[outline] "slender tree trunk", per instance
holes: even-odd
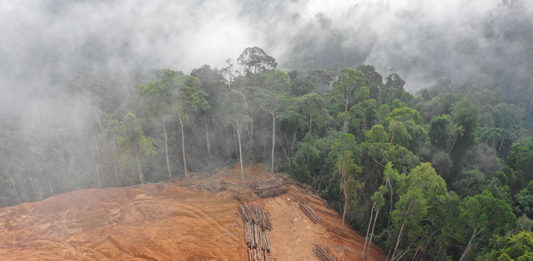
[[[291,145],[291,153],[295,154],[294,153],[294,148],[296,140],[297,131],[296,127],[295,129]]]
[[[451,153],[456,143],[459,133],[456,133],[454,139],[454,140],[451,147],[448,152],[448,154]]]
[[[416,257],[416,256],[418,253],[420,249],[422,242],[422,241],[421,239],[417,247],[414,255],[413,256],[412,261],[414,261]]]
[[[273,119],[272,128],[272,141],[271,158],[271,172],[274,173],[275,171],[274,166],[275,168],[275,159],[274,154],[275,150],[275,146],[276,132],[275,134],[276,126],[276,118],[273,114],[272,116],[272,121]]]
[[[140,160],[137,154],[136,157],[136,162],[139,178],[141,184],[144,184],[144,176],[142,172],[140,164]]]
[[[100,173],[98,165],[99,159],[98,159],[99,157],[97,156],[101,155],[99,147],[98,142],[95,142],[96,149],[96,153],[97,157],[95,165],[96,174],[97,182],[98,187],[102,188]]]
[[[373,237],[374,233],[375,226],[377,221],[380,209],[380,207],[378,207],[376,211],[376,215],[375,215],[370,236],[369,243],[365,257],[367,257],[371,248],[372,242]]]
[[[319,178],[319,183],[318,181],[317,189],[315,194],[319,194],[322,181],[323,180]]]
[[[342,176],[343,182],[344,200],[344,204],[342,220],[341,230],[342,234],[344,231],[344,227],[346,214],[348,203],[348,195],[346,189],[347,189],[346,184],[346,180],[344,180],[344,172]]]
[[[348,129],[348,121],[347,117],[348,105],[348,98],[346,98],[345,103],[345,109],[344,113],[345,112],[343,124],[343,133],[347,133]]]
[[[498,147],[497,153],[499,156],[501,149],[501,148],[503,144],[505,137],[502,133],[501,137],[501,141]]]
[[[184,173],[186,178],[189,179],[189,175],[187,165],[186,155],[185,146],[184,129],[184,125],[181,113],[178,113],[178,117],[180,125],[181,133],[181,141],[182,153],[184,169]]]
[[[168,147],[168,136],[166,128],[166,124],[164,122],[163,124],[164,136],[165,148],[165,152],[167,168],[169,177],[169,181],[173,180],[172,179],[172,177],[169,160]]]
[[[389,200],[389,209],[388,221],[387,223],[389,228],[390,226],[390,218],[392,214],[393,202],[393,189],[389,179],[387,177],[386,183],[389,188],[390,199]]]
[[[367,228],[365,239],[363,251],[361,256],[365,256],[364,255],[366,248],[367,243],[370,230],[373,219],[374,207],[375,209],[376,202],[374,202],[372,206],[369,221]]]
[[[253,148],[254,142],[253,144],[254,139],[253,141],[254,127],[254,123],[253,119],[250,120],[251,126],[250,143],[250,155],[253,155]]]
[[[103,126],[102,124],[96,108],[95,106],[92,106],[92,110],[94,115],[96,119],[100,130],[101,136],[103,139],[104,135],[104,131]],[[97,183],[100,188],[102,187],[100,177],[98,165],[98,161],[95,165],[96,165]],[[98,140],[96,143],[97,155],[100,155],[100,151],[98,145]]]
[[[113,138],[113,165],[115,180],[115,185],[118,186],[118,172],[117,159],[116,142],[115,138]]]
[[[55,195],[55,192],[53,188],[50,180],[49,175],[47,175],[45,174],[47,180],[49,191],[52,194],[50,195]]]
[[[103,125],[102,124],[96,108],[95,106],[91,106],[92,108],[93,113],[96,119],[99,126],[100,131],[103,136],[104,133]]]
[[[394,250],[392,255],[391,260],[394,261],[395,259],[396,252],[400,242],[402,235],[405,224],[405,221],[402,225],[398,235]]]
[[[102,186],[100,176],[98,165],[99,164],[95,164],[96,173],[97,177],[97,184],[100,189]]]
[[[394,144],[395,138],[394,132],[391,136],[389,143]]]
[[[208,122],[205,123],[205,127],[206,133],[205,131],[206,137],[206,142],[207,152],[209,156],[211,153],[211,146],[209,137]]]
[[[237,125],[237,133],[239,149],[239,159],[240,163],[241,179],[241,185],[244,189],[244,173],[243,169],[242,152],[241,136],[240,133],[240,127],[241,126]]]
[[[12,174],[8,172],[8,175],[11,186],[17,200],[17,203],[20,203],[21,202],[19,198],[18,194],[14,181],[12,177]]]
[[[533,96],[532,94],[530,101],[528,105],[527,111],[527,115],[528,117],[531,113],[531,109],[533,104]]]
[[[308,133],[310,134],[312,130],[312,115],[313,114],[309,113],[309,128]]]
[[[481,230],[474,229],[470,239],[467,245],[467,246],[461,256],[459,260],[459,261],[463,261],[464,259],[467,255],[471,249],[472,247],[472,243],[474,239],[478,236],[481,231]]]

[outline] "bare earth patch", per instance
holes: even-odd
[[[361,255],[364,238],[348,227],[342,235],[340,231],[341,219],[336,212],[328,208],[322,200],[294,183],[287,185],[288,193],[276,197],[263,199],[254,194],[248,186],[242,190],[239,168],[217,170],[214,174],[194,173],[191,181],[181,180],[167,184],[154,184],[125,188],[88,189],[60,194],[41,201],[0,209],[0,260],[229,260],[248,260],[247,248],[244,237],[244,227],[238,212],[240,202],[250,202],[258,205],[269,212],[273,228],[270,234],[272,260],[319,260],[313,252],[313,244],[327,246],[338,260],[362,260]],[[264,178],[281,177],[281,174],[268,174],[263,165],[259,164],[245,168],[245,180],[247,184]],[[315,224],[299,209],[298,201],[306,201],[322,218],[321,223]],[[381,250],[373,247],[367,260],[386,260]]]

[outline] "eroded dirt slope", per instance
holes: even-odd
[[[42,201],[0,209],[0,260],[247,260],[247,250],[244,240],[244,228],[238,213],[238,205],[244,201],[259,205],[270,213],[273,229],[270,234],[272,247],[271,256],[273,260],[318,260],[311,249],[315,243],[329,247],[338,260],[359,260],[364,239],[351,229],[345,229],[344,235],[340,231],[341,221],[338,214],[326,207],[322,200],[296,185],[287,185],[289,193],[272,198],[263,199],[256,196],[249,188],[241,189],[239,168],[218,170],[213,174],[194,174],[191,181],[180,180],[169,184],[153,184],[127,188],[90,189],[70,192],[52,197]],[[320,224],[314,224],[299,210],[297,201],[306,200],[324,219]],[[265,171],[262,165],[246,167],[246,183],[274,176]],[[373,247],[368,260],[384,260],[383,252]]]

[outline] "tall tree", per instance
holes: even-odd
[[[401,241],[405,234],[408,234],[408,238],[412,241],[418,241],[422,238],[423,225],[427,220],[428,213],[431,208],[440,204],[447,195],[446,183],[441,177],[437,175],[430,163],[422,163],[415,168],[406,176],[400,179],[398,186],[397,192],[399,199],[392,214],[392,219],[397,235],[391,257],[391,260],[396,260],[401,258],[409,249],[404,250],[402,254],[397,254]]]
[[[172,180],[172,173],[170,165],[168,144],[167,121],[173,118],[174,114],[172,111],[173,105],[175,101],[172,95],[174,91],[173,89],[177,87],[174,81],[174,73],[168,70],[164,70],[158,76],[158,80],[149,82],[146,84],[140,84],[137,90],[138,94],[143,97],[147,106],[146,113],[149,119],[150,120],[159,121],[163,128],[163,133],[165,152],[165,157],[169,179]]]
[[[443,115],[441,116],[436,116],[432,117],[429,131],[429,135],[432,147],[435,149],[444,151],[448,152],[451,142],[451,135],[453,128],[451,121],[450,115]]]
[[[185,149],[185,141],[184,122],[189,120],[189,113],[196,110],[200,108],[208,108],[209,105],[206,99],[208,95],[203,91],[199,89],[200,84],[200,80],[193,76],[186,76],[179,79],[179,86],[177,97],[177,103],[175,103],[175,107],[177,112],[178,118],[180,124],[182,153],[183,159],[185,176],[189,178],[187,165],[187,161]]]
[[[355,178],[362,172],[362,169],[354,163],[353,155],[352,151],[344,150],[338,159],[337,164],[338,172],[341,178],[341,187],[343,191],[344,199],[344,203],[342,219],[342,224],[341,229],[343,232],[349,200],[350,196],[354,199],[357,192],[363,185]]]
[[[331,149],[331,156],[336,159],[337,172],[339,176],[340,180],[339,186],[343,192],[344,198],[342,229],[344,226],[347,208],[351,197],[355,200],[358,191],[364,185],[355,178],[363,171],[356,163],[358,163],[360,158],[360,151],[354,136],[348,133],[341,133],[336,139]]]
[[[459,260],[460,261],[464,260],[472,249],[476,247],[479,240],[479,238],[487,238],[494,234],[502,233],[516,224],[516,218],[513,213],[511,207],[502,200],[496,198],[488,191],[483,191],[482,193],[474,196],[465,198],[460,204],[461,213],[459,219],[460,229],[464,234],[463,240],[467,240],[467,243]]]
[[[345,68],[338,74],[338,78],[333,84],[333,89],[330,93],[330,96],[343,107],[343,112],[338,115],[343,120],[342,131],[346,133],[348,131],[349,113],[350,106],[355,103],[355,93],[358,88],[365,86],[366,82],[365,77],[363,73],[349,68]]]
[[[243,127],[249,119],[248,110],[248,105],[245,96],[239,91],[234,89],[229,92],[222,103],[222,108],[224,112],[225,121],[231,125],[237,133],[239,150],[239,157],[241,176],[241,184],[244,188],[244,176],[242,154],[242,149],[241,132]]]
[[[308,125],[308,129],[307,133],[310,134],[312,133],[313,119],[319,122],[324,120],[322,118],[327,112],[325,109],[325,102],[322,96],[314,92],[309,93],[297,98],[297,102],[299,107],[304,113],[308,115],[309,124]]]
[[[117,144],[125,155],[130,158],[134,158],[139,177],[139,181],[142,185],[145,182],[144,175],[142,171],[141,162],[144,157],[156,154],[154,147],[154,141],[152,137],[145,136],[141,125],[134,113],[128,113],[124,118],[120,127],[119,135],[116,137],[118,141]]]
[[[206,145],[207,154],[210,155],[211,153],[211,141],[209,135],[209,131],[215,112],[215,110],[220,109],[220,97],[222,96],[222,92],[226,91],[225,80],[222,75],[220,71],[216,69],[212,69],[209,65],[205,65],[197,69],[194,69],[190,74],[200,79],[201,83],[200,89],[206,93],[207,95],[206,99],[209,106],[202,106],[198,109],[197,116],[203,123]]]
[[[475,142],[476,135],[478,124],[478,116],[479,112],[477,107],[474,103],[473,105],[469,100],[465,100],[457,103],[453,106],[452,113],[455,124],[455,132],[454,139],[451,146],[450,152],[452,153],[454,161],[460,163],[462,159],[466,152]]]
[[[283,93],[278,93],[274,91],[268,91],[262,96],[261,103],[261,108],[265,111],[271,116],[272,122],[272,136],[271,159],[271,171],[275,173],[275,156],[276,134],[276,124],[277,120],[283,117],[289,108],[288,104],[289,100]]]
[[[200,89],[201,82],[197,77],[191,76],[186,76],[179,72],[175,72],[170,70],[163,70],[157,77],[155,81],[152,81],[145,85],[140,85],[138,91],[140,95],[147,98],[152,109],[159,113],[162,118],[164,131],[166,135],[166,127],[165,120],[176,115],[180,126],[182,155],[185,176],[189,179],[185,146],[185,136],[184,125],[189,119],[189,114],[198,110],[204,109],[208,109],[210,105],[207,101],[208,94]],[[168,145],[164,144],[167,150],[166,154],[168,158]],[[168,139],[165,135],[165,142],[168,143]],[[167,160],[167,166],[169,169],[169,164]]]
[[[361,256],[366,258],[371,248],[374,231],[377,221],[380,210],[385,204],[385,200],[384,195],[388,192],[388,188],[382,184],[372,196],[371,199],[373,203],[371,208],[369,221],[365,238],[364,247]],[[370,229],[372,224],[372,231]],[[368,241],[368,247],[366,246]],[[370,232],[370,237],[368,236]]]
[[[277,63],[274,58],[268,55],[265,51],[256,46],[253,47],[247,47],[240,55],[236,61],[244,67],[244,72],[248,75],[252,74],[256,75],[266,70],[274,69],[277,67]]]

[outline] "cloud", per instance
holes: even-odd
[[[49,0],[27,1],[3,1],[0,6],[0,91],[9,92],[45,93],[58,84],[69,80],[79,74],[94,71],[109,78],[128,71],[170,68],[187,72],[204,64],[210,64],[217,67],[223,66],[226,58],[236,58],[245,47],[257,45],[278,59],[281,68],[286,70],[320,68],[336,65],[357,66],[361,64],[373,64],[384,74],[399,72],[407,81],[407,88],[412,91],[427,86],[439,78],[449,78],[458,82],[465,82],[477,75],[489,76],[496,72],[520,71],[520,76],[529,73],[529,63],[524,66],[520,54],[525,52],[529,54],[533,40],[525,35],[533,32],[533,21],[530,9],[531,0],[511,1],[516,8],[507,8],[498,0],[472,1],[461,0],[443,1],[404,0],[390,1],[371,0],[326,2],[315,0],[270,1],[216,0],[191,1],[91,0],[67,1]],[[508,31],[525,34],[522,38],[509,39]],[[506,65],[498,64],[504,60]]]

